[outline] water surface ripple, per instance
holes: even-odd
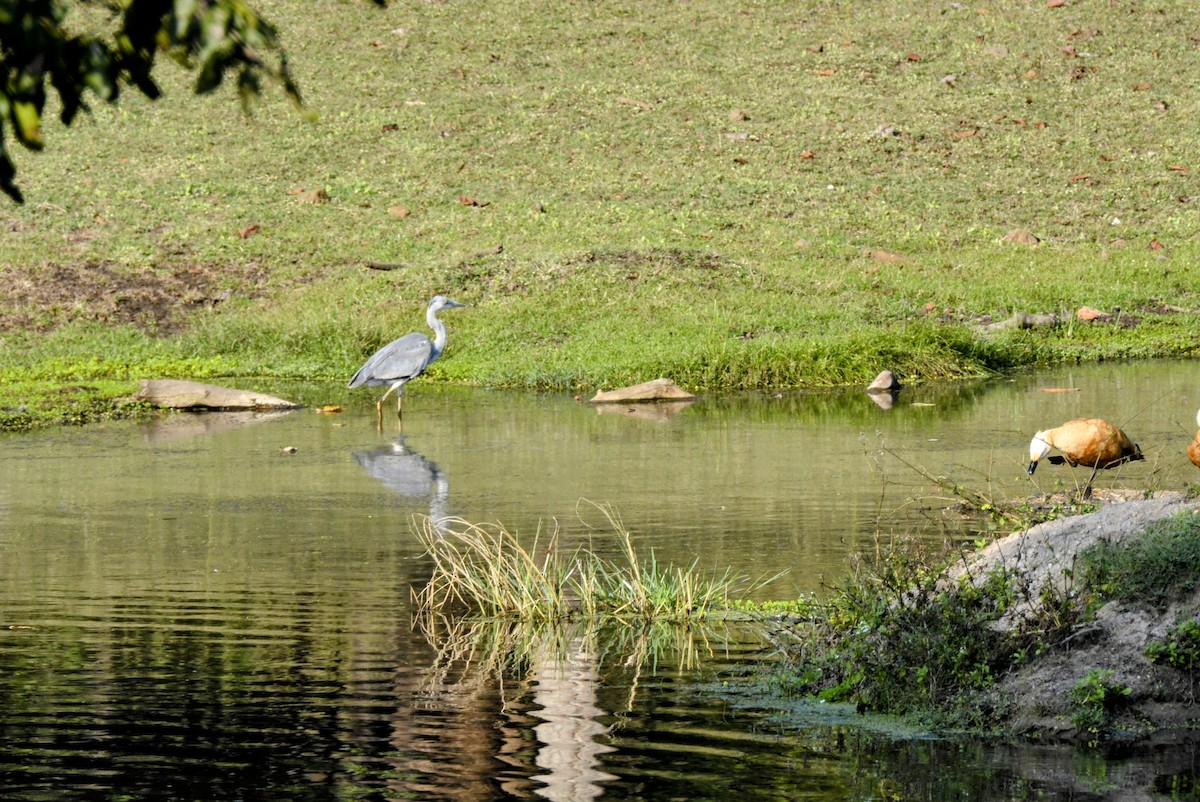
[[[411,593],[428,579],[430,564],[414,534],[420,515],[456,515],[475,522],[499,521],[525,539],[558,530],[562,549],[582,545],[615,557],[619,546],[597,505],[607,505],[659,561],[754,577],[787,570],[784,580],[754,593],[761,599],[821,591],[847,571],[847,555],[899,532],[941,541],[972,539],[977,525],[910,467],[916,465],[1005,499],[1073,485],[1072,472],[1047,466],[1031,481],[1023,472],[1032,431],[1084,413],[1121,421],[1148,459],[1102,476],[1101,483],[1149,488],[1182,487],[1196,478],[1182,451],[1193,434],[1200,366],[1187,362],[1074,369],[974,385],[910,388],[886,411],[860,393],[786,393],[707,398],[667,416],[594,409],[567,396],[423,389],[407,401],[405,431],[375,429],[373,401],[334,387],[299,387],[304,396],[348,405],[344,415],[170,416],[150,424],[116,423],[0,438],[0,797],[6,800],[175,799],[181,800],[634,799],[1119,798],[1088,784],[1102,774],[1113,790],[1196,787],[1185,746],[1164,747],[1153,755],[1100,755],[895,737],[828,710],[787,717],[763,701],[729,693],[770,651],[753,632],[732,627],[669,635],[638,630],[518,632],[502,625],[414,619]]]

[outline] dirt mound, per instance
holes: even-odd
[[[1112,681],[1132,689],[1116,724],[1117,734],[1137,735],[1158,730],[1195,727],[1200,721],[1190,677],[1182,671],[1151,663],[1144,652],[1151,641],[1160,640],[1179,622],[1200,612],[1200,591],[1195,591],[1161,611],[1148,606],[1111,601],[1099,610],[1095,618],[1075,630],[1070,636],[1008,675],[986,694],[984,704],[1000,712],[1016,733],[1049,740],[1078,737],[1071,719],[1071,691],[1093,670],[1112,670]],[[960,570],[979,577],[995,566],[1015,570],[1030,580],[1033,599],[1047,582],[1070,594],[1073,589],[1077,554],[1104,539],[1115,545],[1127,543],[1153,523],[1200,507],[1200,501],[1178,493],[1164,493],[1153,498],[1110,502],[1094,513],[1047,522],[997,541],[972,556]],[[1024,615],[1026,609],[1014,609],[1007,618]]]

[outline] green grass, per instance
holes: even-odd
[[[1071,692],[1072,723],[1090,746],[1096,747],[1102,739],[1107,736],[1112,725],[1113,716],[1125,705],[1132,691],[1130,687],[1114,681],[1115,671],[1104,669],[1093,669],[1075,685]]]
[[[800,599],[794,611],[782,613],[788,625],[777,638],[783,659],[772,681],[782,692],[855,705],[859,710],[901,715],[944,729],[989,730],[999,724],[1002,713],[981,702],[983,693],[1005,674],[1056,643],[1086,614],[1083,605],[1049,585],[1036,592],[1026,577],[1000,566],[983,575],[949,578],[947,569],[960,557],[956,552],[935,553],[908,541],[897,541],[856,557],[851,574],[832,588],[826,600]],[[1011,615],[1017,607],[1027,608],[1017,617]]]
[[[52,301],[10,291],[0,295],[1,361],[19,378],[125,370],[131,377],[191,365],[195,376],[346,378],[378,344],[422,326],[423,305],[437,291],[472,305],[450,317],[450,349],[430,374],[444,381],[537,388],[614,386],[666,375],[687,386],[719,389],[865,383],[885,367],[912,381],[977,376],[1018,366],[1077,360],[1196,355],[1200,249],[1192,194],[1200,159],[1195,127],[1200,64],[1191,38],[1200,14],[1187,0],[1132,7],[1080,2],[1057,8],[1007,1],[981,8],[896,0],[879,12],[828,4],[614,3],[585,7],[514,3],[322,4],[262,0],[261,7],[279,27],[315,122],[309,124],[275,93],[244,119],[232,91],[193,99],[187,74],[164,62],[158,103],[131,96],[66,130],[49,123],[45,153],[14,153],[28,204],[0,208],[0,227],[11,232],[0,260],[0,285],[19,285],[70,267],[77,294]],[[141,321],[117,344],[87,321],[110,326],[129,310],[88,288],[99,272],[107,282],[155,277],[180,304],[169,324]],[[1130,325],[1068,323],[1058,328],[982,336],[972,323],[1022,312],[1072,312],[1082,304],[1138,319]],[[1033,248],[1000,241],[1016,226],[1031,229],[1044,241]],[[320,188],[330,202],[306,204],[298,191]],[[364,269],[367,261],[404,265],[388,273]]]
[[[128,398],[128,384],[124,382],[98,381],[47,384],[41,381],[35,383],[19,382],[0,382],[0,430],[23,430],[56,425],[77,425],[107,419],[150,415],[151,409]]]
[[[1080,553],[1080,571],[1083,584],[1095,588],[1103,598],[1145,603],[1164,610],[1177,596],[1189,594],[1200,582],[1200,514],[1185,511],[1172,518],[1152,524],[1141,536],[1127,544],[1118,545],[1102,540]]]
[[[1184,620],[1167,632],[1164,638],[1150,641],[1145,651],[1147,658],[1153,663],[1167,665],[1187,673],[1194,679],[1197,670],[1200,666],[1200,623],[1190,618]]]

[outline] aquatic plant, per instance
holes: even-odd
[[[476,524],[457,518],[420,520],[417,533],[434,563],[430,579],[416,597],[419,609],[427,613],[457,602],[487,616],[537,620],[595,619],[606,618],[647,621],[696,619],[728,606],[734,593],[750,590],[771,579],[750,582],[727,571],[718,575],[702,575],[696,561],[685,567],[661,564],[652,549],[644,559],[638,552],[630,534],[611,509],[599,506],[610,524],[623,561],[609,560],[582,546],[564,551],[557,526],[547,535],[537,532],[526,547],[518,536],[498,524]]]

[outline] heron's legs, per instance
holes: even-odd
[[[382,430],[383,404],[387,397],[394,391],[397,393],[397,416],[402,424],[403,381],[395,384],[390,387],[377,402],[377,419],[378,427]]]
[[[401,385],[397,384],[389,387],[389,388],[380,398],[377,403],[377,422],[380,429],[382,429],[382,420],[383,414],[382,412],[384,400]]]

